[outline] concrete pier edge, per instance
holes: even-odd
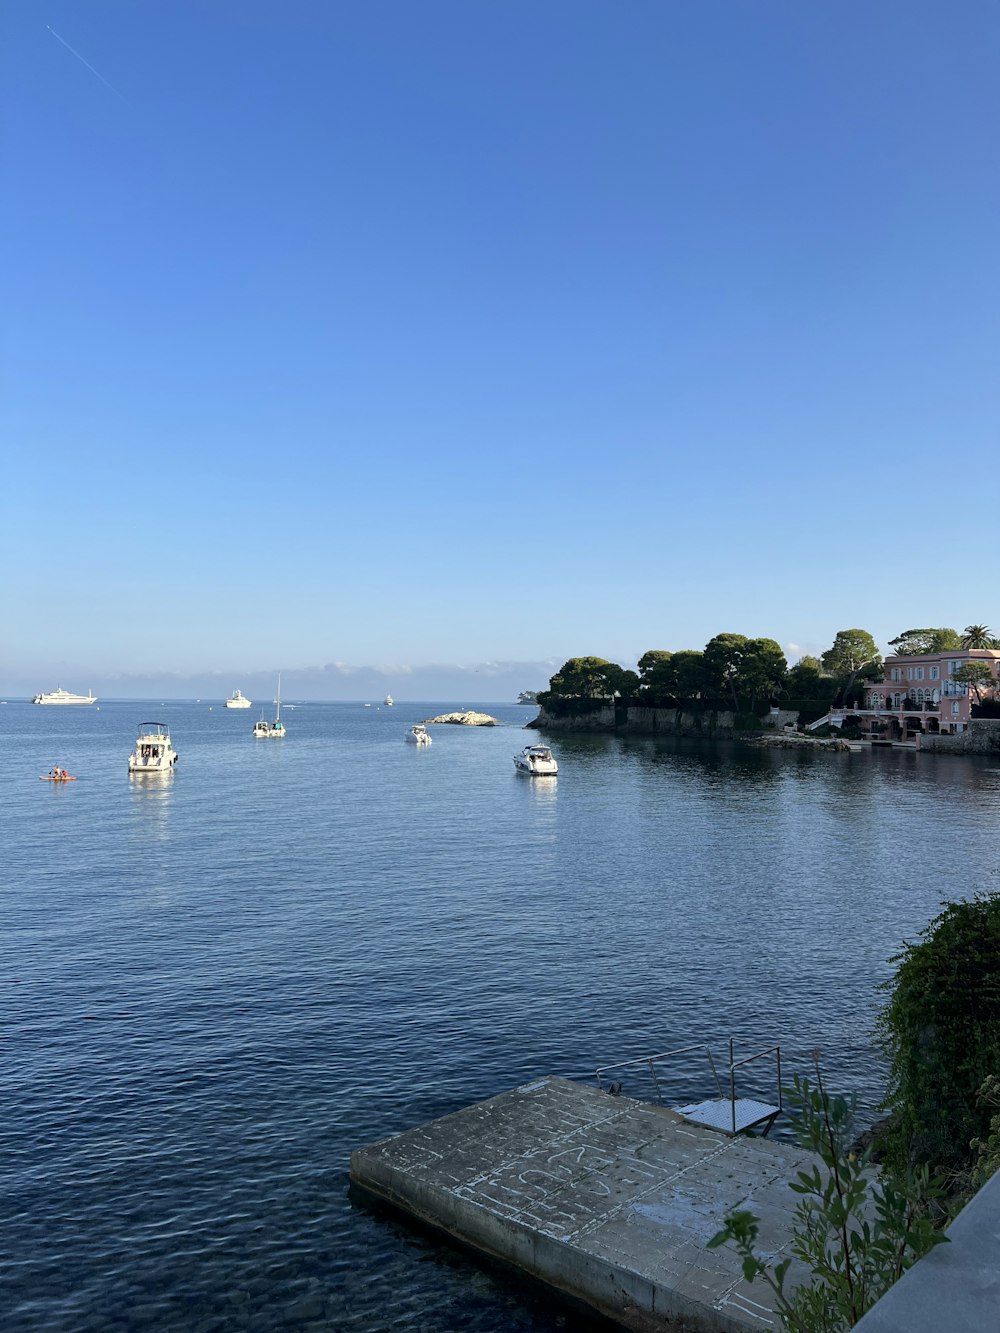
[[[556,1077],[546,1077],[356,1151],[350,1160],[353,1188],[467,1249],[524,1274],[634,1333],[682,1329],[697,1333],[753,1333],[778,1327],[767,1288],[745,1282],[735,1249],[708,1250],[708,1242],[732,1208],[748,1206],[761,1218],[760,1249],[775,1258],[788,1250],[795,1196],[787,1183],[813,1159],[801,1149],[757,1138],[735,1138],[691,1125],[669,1111]]]

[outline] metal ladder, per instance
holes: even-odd
[[[723,1069],[728,1076],[729,1091],[727,1096],[710,1048],[706,1045],[698,1044],[597,1068],[596,1073],[598,1087],[614,1096],[623,1093],[622,1080],[607,1077],[614,1073],[644,1067],[648,1069],[658,1104],[666,1105],[657,1071],[657,1064],[697,1051],[704,1051],[715,1079],[718,1096],[686,1105],[669,1108],[690,1123],[718,1130],[726,1134],[735,1135],[763,1125],[762,1133],[765,1137],[783,1108],[781,1084],[781,1061],[780,1046],[774,1045],[738,1060],[735,1057],[734,1040],[729,1038],[729,1064]],[[769,1056],[775,1057],[776,1070],[777,1104],[737,1095],[736,1070]]]

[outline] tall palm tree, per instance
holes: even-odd
[[[980,624],[966,626],[961,641],[962,647],[969,649],[989,649],[994,647],[996,642],[989,627]]]

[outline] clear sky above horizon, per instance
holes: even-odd
[[[189,3],[11,2],[3,18],[2,256],[4,504],[0,549],[5,567],[0,677],[83,688],[104,674],[555,660],[590,652],[631,664],[644,649],[700,647],[720,630],[775,637],[790,654],[824,649],[838,628],[864,626],[881,642],[911,625],[1000,624],[996,589],[1000,170],[997,155],[1000,13],[995,4],[604,3],[582,0]]]

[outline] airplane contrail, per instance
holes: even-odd
[[[50,25],[46,25],[48,31],[50,31],[55,38],[80,61],[117,96],[123,101],[126,101],[123,95],[81,55],[53,29]]]

